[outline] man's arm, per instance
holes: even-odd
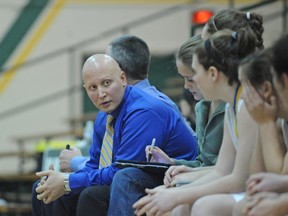
[[[102,169],[98,169],[100,150],[101,143],[96,146],[94,142],[90,150],[90,159],[86,164],[85,168],[75,173],[70,175],[70,186],[73,192],[80,190],[84,187],[92,185],[104,184],[108,185],[111,184],[114,174],[120,169],[116,167],[115,161],[120,159],[144,161],[146,160],[145,151],[146,146],[150,144],[152,139],[156,137],[156,145],[162,145],[166,140],[168,133],[165,119],[160,119],[155,113],[148,110],[137,110],[126,115],[121,122],[116,123],[114,130],[113,157],[113,163],[109,166]],[[95,138],[99,143],[102,137]],[[100,136],[96,131],[95,136]]]
[[[84,167],[86,163],[90,158],[89,156],[76,156],[72,158],[70,162],[70,168],[72,172],[75,172],[83,168],[84,168]]]

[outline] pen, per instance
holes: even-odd
[[[175,186],[176,187],[177,187],[187,184],[189,184],[193,181],[180,181],[176,183]]]
[[[147,162],[150,162],[151,158],[152,157],[151,148],[154,148],[156,141],[156,140],[154,137],[152,140],[150,151],[148,155]]]

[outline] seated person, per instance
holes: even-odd
[[[148,78],[148,70],[150,62],[150,55],[149,48],[145,42],[141,39],[135,36],[131,35],[123,35],[116,38],[110,43],[106,53],[112,57],[116,59],[117,63],[121,66],[127,77],[127,83],[145,91],[146,92],[165,102],[168,105],[180,113],[175,103],[167,96],[161,92],[158,91],[155,87],[150,85]],[[60,154],[60,165],[61,171],[68,172],[78,171],[81,167],[83,168],[85,164],[89,159],[89,157],[83,157],[80,150],[74,147],[69,150],[64,149]],[[51,209],[50,205],[44,205],[36,199],[36,195],[35,190],[39,181],[34,184],[32,191],[33,198],[32,199],[33,211],[35,208],[39,212],[46,212],[47,215],[50,215]],[[187,125],[191,132],[193,136],[196,136],[194,131]],[[40,215],[40,213],[32,213],[35,215]]]
[[[179,104],[179,108],[181,112],[193,130],[196,130],[196,119],[195,106],[197,102],[191,93],[188,89],[184,89],[182,96],[179,101],[178,104]]]
[[[257,155],[263,162],[261,169],[256,170],[259,172],[274,172],[272,173],[260,173],[251,175],[246,185],[246,196],[244,200],[236,204],[233,214],[235,215],[288,215],[287,202],[287,189],[286,184],[288,171],[287,166],[288,133],[287,124],[288,117],[287,113],[288,109],[287,101],[288,77],[287,73],[288,69],[287,63],[288,39],[288,34],[282,37],[272,46],[271,51],[272,54],[270,66],[275,94],[270,97],[269,100],[265,100],[259,91],[258,92],[248,78],[246,82],[247,94],[244,95],[247,102],[247,106],[251,114],[258,121],[261,140],[261,145],[258,146],[258,152],[262,153]],[[285,120],[282,125],[283,137],[279,136],[276,119],[281,116]],[[281,144],[283,139],[285,145]]]
[[[222,193],[237,192],[244,189],[244,185],[249,173],[248,165],[250,164],[252,150],[256,139],[257,129],[257,124],[251,117],[247,111],[240,97],[242,89],[238,79],[238,65],[241,59],[256,51],[256,40],[255,35],[250,28],[241,28],[237,33],[227,29],[219,31],[214,34],[208,39],[198,45],[193,56],[192,67],[195,72],[193,79],[196,83],[201,92],[206,99],[227,101],[227,109],[225,110],[223,139],[218,158],[215,166],[211,172],[184,186],[169,188],[158,191],[155,189],[146,189],[147,196],[143,197],[134,204],[135,214],[140,216],[144,213],[154,215],[161,215],[173,210],[172,214],[179,215],[192,215],[191,208],[197,200],[208,195]],[[199,210],[195,215],[210,215],[208,214],[201,214]],[[207,206],[207,202],[205,207],[201,206],[204,211]]]
[[[235,205],[233,212],[233,216],[247,215],[248,216],[271,216],[269,215],[286,216],[288,213],[288,175],[269,173],[258,173],[251,175],[247,182],[246,197]]]
[[[226,10],[221,10],[208,20],[203,29],[202,34],[202,38],[205,39],[209,38],[212,34],[220,30],[226,29],[230,29],[235,31],[241,28],[245,28],[252,29],[256,37],[255,40],[257,49],[263,49],[263,41],[262,34],[264,30],[262,24],[262,16],[254,12],[243,12],[238,10],[228,9]],[[172,166],[168,171],[165,177],[164,182],[167,187],[172,182],[179,181],[180,179],[177,180],[176,178],[181,178],[181,182],[188,182],[196,179],[204,173],[199,173],[199,168],[193,169],[187,167],[181,166]],[[196,127],[198,138],[199,138],[199,134],[202,130],[202,128],[199,132],[199,128]],[[208,111],[209,116],[213,116],[211,110]],[[195,96],[192,89],[191,93]],[[190,84],[192,80],[193,81],[190,76]],[[212,102],[211,107],[214,106]],[[200,142],[201,138],[197,140]],[[187,58],[185,57],[186,61],[187,63]],[[187,79],[186,86],[188,82],[189,83]],[[184,164],[188,166],[190,164]],[[201,166],[200,170],[203,170]],[[207,130],[205,128],[204,132]],[[175,185],[174,183],[170,185]]]
[[[151,162],[161,162],[176,165],[184,164],[193,167],[198,167],[213,166],[216,162],[222,139],[224,115],[226,103],[219,101],[209,101],[203,100],[196,105],[197,119],[197,131],[199,155],[196,159],[191,161],[183,160],[177,160],[166,155],[166,153],[157,147],[150,148],[151,146],[146,147],[146,155],[152,153]],[[150,174],[135,168],[127,168],[120,171],[115,176],[115,181],[112,182],[110,200],[110,206],[114,207],[109,209],[109,215],[115,215],[117,210],[117,215],[133,215],[134,210],[133,210],[132,205],[137,199],[145,194],[144,190],[148,187],[161,185],[159,184],[163,182],[155,181]],[[176,64],[178,72],[185,79],[185,87],[196,100],[201,100],[203,97],[196,85],[191,78],[194,74],[194,72],[191,68],[192,56],[197,45],[202,41],[200,36],[195,36],[188,39],[180,48],[176,54]],[[172,185],[183,183],[183,181],[178,174],[178,178],[168,184]],[[206,173],[210,169],[206,169],[201,172],[198,172],[199,175]],[[175,169],[171,167],[167,172]],[[138,179],[134,179],[136,175]],[[122,197],[120,200],[118,196]]]
[[[192,78],[195,74],[191,67],[192,61],[192,57],[197,45],[202,41],[199,35],[198,35],[188,39],[188,40],[183,43],[176,54],[176,64],[178,72],[184,79],[184,87],[196,101],[200,101],[195,105],[196,121],[196,128],[198,143],[199,154],[195,160],[191,161],[181,160],[177,160],[167,157],[167,155],[157,147],[151,148],[148,145],[146,149],[146,154],[152,153],[151,161],[168,163],[172,165],[178,165],[176,166],[171,166],[165,176],[164,182],[167,187],[173,187],[173,186],[185,183],[190,182],[195,178],[197,178],[206,173],[209,172],[211,166],[215,165],[220,148],[223,136],[224,115],[226,103],[218,100],[212,101],[205,100],[202,95],[196,84]],[[184,166],[178,166],[180,165],[186,165]],[[184,175],[181,175],[182,171]]]
[[[168,96],[157,90],[155,86],[150,85],[148,78],[148,70],[150,62],[150,53],[149,48],[145,41],[138,37],[131,35],[122,35],[117,37],[111,41],[107,49],[106,54],[110,56],[116,60],[120,67],[125,73],[127,78],[127,83],[141,89],[150,94],[158,98],[163,101],[174,109],[178,112],[180,112],[177,106]],[[70,152],[65,149],[60,153],[60,166],[61,170],[67,172],[72,171],[72,172],[76,171],[85,165],[89,157],[82,157],[81,151],[76,148],[71,148]],[[191,133],[196,137],[194,130],[191,130]]]
[[[197,156],[197,145],[196,141],[185,123],[179,113],[174,111],[171,107],[157,98],[146,93],[138,88],[127,85],[125,73],[121,70],[117,62],[111,56],[100,54],[95,54],[87,59],[84,64],[82,71],[82,76],[85,88],[90,99],[100,111],[97,116],[94,127],[93,143],[90,150],[90,160],[86,163],[84,168],[74,173],[63,173],[50,170],[36,173],[41,179],[40,185],[36,188],[37,198],[47,204],[53,202],[53,215],[75,215],[77,210],[77,215],[85,215],[90,212],[88,203],[80,201],[82,193],[87,194],[92,187],[98,191],[100,196],[109,196],[109,187],[115,174],[119,169],[115,166],[115,161],[120,159],[145,161],[145,148],[154,137],[156,140],[156,145],[161,148],[171,157],[189,159],[191,160]],[[85,211],[81,211],[80,205],[86,205]],[[183,143],[182,140],[189,140],[189,143]],[[70,196],[62,196],[68,192]],[[99,213],[105,215],[105,211]]]

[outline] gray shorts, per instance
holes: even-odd
[[[245,193],[243,191],[242,193],[232,194],[233,199],[234,197],[235,202],[239,202],[240,201],[245,197]]]

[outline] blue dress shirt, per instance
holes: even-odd
[[[154,86],[151,85],[148,79],[145,79],[135,84],[134,86],[141,89],[150,94],[160,99],[176,111],[178,112],[181,117],[183,122],[185,123],[187,128],[188,128],[195,138],[197,141],[197,136],[195,132],[188,123],[183,116],[178,107],[168,96],[161,92]]]
[[[105,126],[107,114],[100,111],[97,116],[94,126],[93,144],[90,149],[90,159],[86,164],[84,168],[70,175],[69,179],[71,188],[73,193],[80,193],[84,187],[95,185],[110,185],[114,175],[119,169],[115,165],[115,161],[120,159],[146,161],[145,147],[150,144],[153,138],[156,138],[156,145],[164,151],[170,157],[180,159],[193,160],[197,155],[197,143],[195,138],[186,126],[178,112],[173,109],[161,100],[135,87],[127,86],[125,92],[124,97],[120,105],[111,114],[115,117],[114,126],[113,148],[112,165],[98,170],[100,153],[105,130]]]
[[[154,96],[160,99],[176,111],[182,116],[178,107],[168,96],[158,90],[157,89],[156,87],[151,85],[148,79],[143,79],[145,80],[142,80],[133,85],[133,86],[138,88],[141,89],[149,94]],[[89,160],[89,157],[77,156],[73,158],[72,158],[70,162],[70,167],[72,171],[76,171],[84,167],[86,162]],[[186,124],[186,125],[197,141],[196,134],[191,127],[187,124],[187,123],[183,116],[182,119]]]

